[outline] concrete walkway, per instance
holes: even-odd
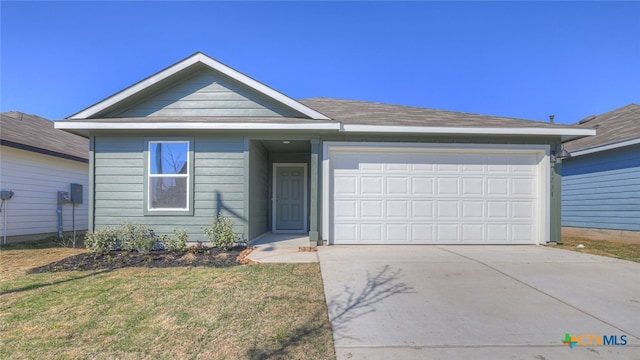
[[[249,243],[249,246],[255,246],[255,249],[247,256],[251,260],[262,263],[301,263],[318,262],[317,252],[305,251],[300,251],[300,248],[309,247],[310,242],[308,236],[303,236],[299,234],[277,234],[269,233]]]
[[[324,246],[318,252],[338,359],[465,359],[640,359],[640,264],[626,261],[539,246]],[[627,346],[600,346],[595,338],[590,346],[586,337],[580,338],[583,344],[570,348],[562,343],[566,333],[574,337],[582,335],[615,336],[620,345],[625,335]]]

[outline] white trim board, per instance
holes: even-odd
[[[347,132],[380,133],[420,133],[443,134],[494,135],[534,135],[567,136],[576,137],[596,135],[596,129],[556,128],[520,127],[501,127],[497,128],[477,127],[435,127],[413,126],[396,126],[374,125],[342,125],[342,131]]]
[[[132,123],[126,122],[120,123],[108,122],[110,123],[96,121],[94,122],[87,122],[59,121],[54,123],[55,129],[82,130],[161,130],[167,129],[172,130],[203,130],[207,129],[214,130],[339,130],[341,124],[337,123],[320,123],[316,124],[304,123],[298,123],[294,124],[288,123],[262,123],[240,122],[227,123],[211,122],[143,122]]]
[[[600,146],[582,150],[575,151],[570,153],[572,157],[590,154],[602,151],[610,150],[633,145],[640,144],[640,138],[636,138],[638,139],[633,139],[625,141]]]
[[[351,152],[360,153],[368,151],[403,152],[467,152],[476,150],[491,153],[503,153],[507,154],[522,153],[536,154],[538,162],[537,167],[539,177],[537,198],[538,208],[537,244],[544,244],[550,242],[550,145],[487,144],[411,143],[361,142],[347,142],[329,141],[323,143],[322,172],[322,238],[330,244],[334,241],[330,237],[330,226],[331,222],[330,213],[331,168],[330,159],[331,152]]]
[[[273,163],[272,170],[272,197],[271,201],[272,205],[272,233],[308,233],[308,219],[307,200],[308,194],[307,183],[308,179],[307,174],[307,163]],[[303,167],[303,229],[297,230],[278,230],[276,227],[277,221],[276,216],[277,212],[276,207],[277,177],[277,173],[276,169],[279,167]]]

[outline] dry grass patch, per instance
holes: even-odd
[[[563,237],[561,244],[555,246],[559,248],[591,254],[604,256],[627,260],[636,262],[640,262],[640,244],[636,244],[603,240],[593,240],[577,237]],[[580,244],[584,245],[584,248],[576,248]]]
[[[171,268],[126,268],[109,271],[76,271],[57,273],[27,274],[27,270],[80,252],[74,249],[52,248],[3,249],[0,253],[1,274],[0,287],[0,331],[3,337],[0,347],[0,358],[98,358],[173,359],[177,358],[238,359],[284,358],[289,359],[334,359],[332,337],[318,264],[282,264],[238,266],[229,268],[181,267]]]

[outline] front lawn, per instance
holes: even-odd
[[[334,359],[331,326],[327,315],[319,264],[294,264],[248,265],[220,268],[190,266],[166,268],[127,267],[113,270],[67,271],[52,273],[27,273],[31,269],[42,266],[85,251],[57,247],[50,244],[5,246],[0,252],[0,358],[73,358],[180,359],[197,358],[228,359],[275,358],[298,359]]]
[[[604,240],[593,240],[576,237],[562,237],[562,242],[555,247],[591,254],[611,257],[638,262],[640,262],[640,244],[628,243]],[[580,244],[584,245],[584,248],[578,248],[579,243]]]

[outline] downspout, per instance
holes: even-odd
[[[2,198],[2,202],[0,205],[0,210],[1,212],[4,206],[4,213],[3,232],[3,244],[6,245],[7,243],[7,208],[5,202],[7,200],[3,199]]]

